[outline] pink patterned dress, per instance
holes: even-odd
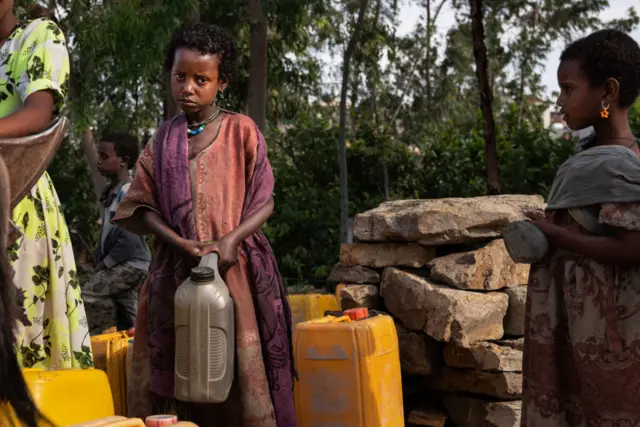
[[[524,388],[522,425],[529,427],[640,427],[640,266],[604,265],[586,257],[563,249],[554,248],[546,259],[532,267],[529,280],[524,355]],[[599,208],[599,223],[631,231],[640,231],[640,203],[604,204]],[[568,211],[547,212],[547,217],[556,224],[578,233],[591,233],[573,219]]]

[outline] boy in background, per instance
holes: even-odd
[[[82,289],[89,326],[90,335],[97,335],[115,325],[119,331],[134,327],[136,318],[138,289],[145,279],[149,269],[151,258],[150,251],[144,237],[136,235],[111,222],[120,202],[128,191],[131,181],[130,171],[135,165],[139,155],[138,139],[127,133],[112,133],[103,136],[98,146],[98,171],[110,181],[100,199],[103,210],[101,229],[95,258],[97,263],[96,272]]]

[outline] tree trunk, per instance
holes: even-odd
[[[379,136],[380,142],[380,152],[383,180],[383,192],[385,201],[390,201],[390,186],[388,170],[387,155],[387,135],[389,134],[386,126],[381,126],[380,121],[378,117],[377,86],[380,80],[379,75],[379,68],[375,67],[370,83],[372,103],[372,115],[374,123],[375,134]],[[375,13],[373,24],[377,33],[382,6],[382,1],[378,0],[376,4]]]
[[[383,157],[383,162],[382,166],[383,170],[383,185],[385,201],[389,201],[391,199],[390,196],[390,186],[388,170],[388,164],[386,160],[386,148],[384,142],[383,144]]]
[[[93,188],[99,215],[102,217],[103,207],[99,202],[102,192],[107,184],[107,179],[102,176],[98,170],[97,166],[98,162],[98,153],[90,123],[87,124],[81,136],[81,145],[83,153],[87,161],[92,181]],[[68,99],[68,105],[76,104],[79,108],[70,110],[71,121],[79,121],[82,119],[78,115],[78,111],[83,111],[82,105],[81,88],[81,78],[84,70],[92,65],[86,61],[81,57],[77,62],[73,61],[74,55],[69,55],[71,72]],[[68,21],[63,20],[60,27],[64,33],[69,34],[70,30]],[[49,7],[51,11],[55,10],[56,1],[49,1]]]
[[[340,238],[341,243],[349,243],[349,210],[348,187],[346,141],[347,100],[350,71],[350,64],[351,58],[355,50],[363,24],[365,15],[369,0],[360,0],[360,6],[356,23],[352,34],[345,49],[343,59],[341,90],[339,112],[339,159],[340,181]]]
[[[435,13],[432,13],[432,5],[431,0],[426,0],[426,40],[425,73],[426,83],[425,87],[427,103],[426,108],[428,116],[430,114],[432,105],[432,72],[433,66],[432,49],[433,35],[435,27],[435,23],[447,0],[442,0],[435,8]]]
[[[375,72],[375,76],[371,79],[370,83],[372,95],[372,113],[375,135],[380,139],[380,155],[383,179],[383,190],[385,201],[390,201],[390,185],[388,169],[387,154],[387,140],[392,137],[386,124],[381,126],[378,115],[377,86],[379,80],[377,68]]]
[[[254,121],[263,134],[266,130],[267,86],[268,46],[267,20],[262,8],[260,0],[248,0],[248,7],[250,18],[250,67],[248,89],[248,114]]]
[[[487,181],[489,194],[500,194],[500,187],[498,171],[498,161],[496,135],[496,129],[492,106],[493,101],[488,76],[488,66],[487,51],[485,43],[483,20],[483,9],[482,0],[470,0],[472,25],[473,49],[476,62],[476,73],[480,95],[481,105],[483,116],[484,135],[485,143],[485,162],[487,173]]]
[[[432,91],[431,86],[431,48],[432,32],[433,24],[431,14],[431,0],[426,0],[426,51],[425,66],[426,88],[425,86],[427,102],[426,106],[427,114],[428,118],[431,110],[431,95]]]
[[[529,41],[527,25],[526,22],[523,29],[522,37],[525,47],[521,53],[520,62],[520,68],[517,99],[519,104],[518,107],[518,125],[521,125],[525,106],[525,99],[524,92],[525,94],[526,63],[531,60],[527,54],[527,49]]]

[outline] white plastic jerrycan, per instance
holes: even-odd
[[[211,253],[203,257],[198,267],[192,269],[190,277],[178,287],[175,296],[175,333],[176,337],[175,356],[175,379],[174,392],[177,400],[187,402],[210,403],[220,403],[227,400],[234,377],[235,339],[234,328],[234,306],[227,287],[218,271],[218,253]]]

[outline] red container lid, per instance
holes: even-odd
[[[146,422],[145,423],[146,427],[156,427],[169,426],[175,424],[177,424],[178,420],[176,416],[172,415],[154,415],[146,418]]]
[[[368,308],[355,308],[353,309],[349,309],[344,311],[344,315],[348,316],[352,321],[356,321],[360,320],[365,319],[369,316]]]

